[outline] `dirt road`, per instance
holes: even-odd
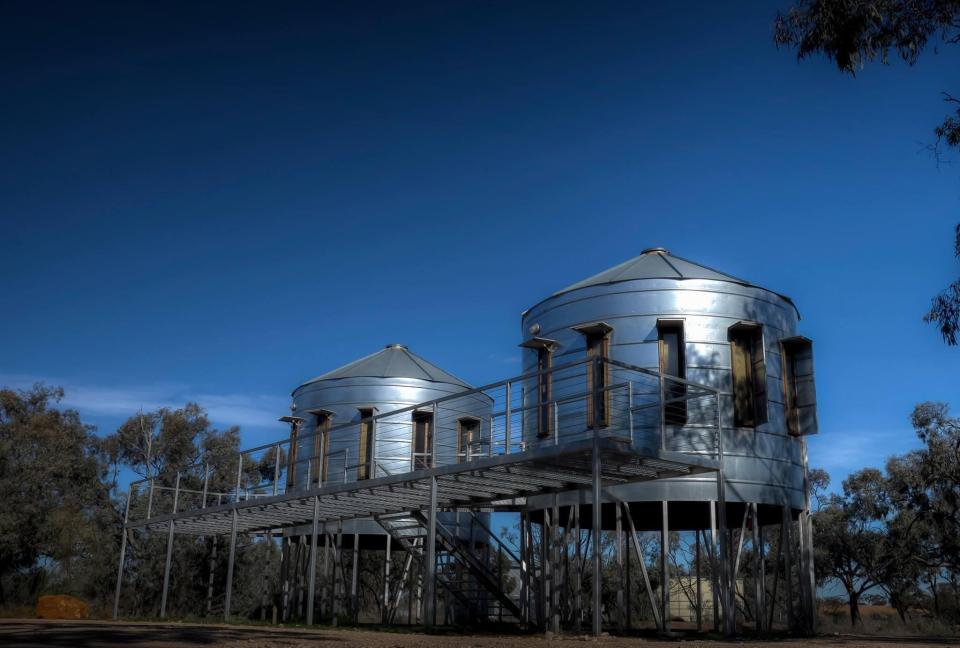
[[[709,648],[735,645],[744,648],[805,648],[809,647],[870,648],[888,646],[892,648],[928,648],[960,645],[960,639],[919,640],[910,638],[841,636],[761,642],[748,640],[731,642],[700,640],[672,641],[630,637],[546,637],[542,635],[510,636],[468,635],[437,635],[345,629],[303,629],[189,624],[117,623],[96,621],[71,622],[0,619],[0,646],[7,648],[35,648],[40,646],[59,648],[112,648],[118,646],[137,648],[306,648],[311,647],[334,648],[573,648],[577,645],[589,644],[602,648],[638,648],[681,645],[685,648]]]

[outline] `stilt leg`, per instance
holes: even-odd
[[[662,596],[661,605],[661,617],[663,621],[663,632],[670,632],[670,579],[668,558],[669,552],[669,525],[668,504],[665,500],[661,502],[662,514],[660,569],[661,567],[661,592]]]
[[[310,550],[308,569],[308,586],[306,622],[307,625],[313,625],[314,618],[315,596],[316,566],[317,538],[318,533],[319,511],[319,498],[314,496],[314,504],[312,526]]]
[[[602,561],[601,538],[601,524],[602,520],[601,511],[602,494],[601,489],[601,458],[599,448],[599,437],[595,437],[593,446],[592,459],[592,512],[593,560],[593,609],[592,628],[594,636],[599,636],[602,632]]]
[[[428,525],[426,541],[425,574],[425,590],[424,623],[429,629],[435,625],[436,601],[435,579],[436,557],[436,524],[437,502],[437,484],[436,477],[431,477],[430,484],[430,498],[428,514]]]
[[[232,521],[230,541],[230,547],[228,557],[227,575],[224,608],[224,621],[229,622],[230,618],[234,567],[235,559],[238,516],[236,509],[232,510]]]

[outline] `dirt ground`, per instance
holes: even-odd
[[[814,647],[869,648],[884,646],[903,648],[927,648],[960,645],[960,638],[926,639],[841,635],[811,639],[786,639],[763,642],[750,640],[716,641],[693,639],[680,641],[630,637],[549,637],[542,635],[507,636],[481,635],[437,635],[346,629],[303,629],[169,623],[171,624],[91,621],[57,621],[0,619],[0,646],[7,648],[35,648],[41,646],[59,648],[105,648],[119,646],[138,648],[305,648],[309,647],[350,648],[572,648],[578,644],[590,644],[602,648],[681,645],[685,648],[706,648],[736,645],[745,648],[771,647],[800,648]]]

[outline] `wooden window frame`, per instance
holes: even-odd
[[[372,467],[374,456],[375,444],[374,431],[374,418],[376,409],[371,407],[358,408],[360,417],[359,428],[357,474],[357,481],[370,479],[373,472]]]
[[[411,457],[414,470],[426,469],[433,466],[433,445],[435,441],[435,423],[432,411],[415,410],[411,415],[412,433]],[[418,424],[426,424],[424,431],[423,449],[418,451]]]
[[[536,354],[536,397],[535,420],[538,439],[546,438],[554,434],[554,427],[551,404],[553,397],[553,355],[558,345],[556,341],[548,338],[534,337],[519,346],[533,350]]]
[[[763,325],[753,322],[739,322],[728,328],[728,337],[730,345],[731,391],[733,399],[734,426],[741,428],[755,428],[768,422],[766,383],[766,362]],[[740,376],[740,371],[746,375]],[[750,403],[740,405],[746,401]]]
[[[814,374],[812,369],[813,357],[812,341],[808,338],[800,336],[794,336],[780,341],[785,420],[787,433],[792,436],[798,437],[817,433],[818,423],[816,417],[816,399],[814,390],[812,403],[805,407],[813,407],[813,414],[807,430],[802,429],[802,423],[800,419],[799,386],[800,378],[796,372],[798,351],[805,350],[809,353],[811,366],[810,380],[812,381]]]
[[[278,420],[291,424],[291,435],[290,439],[287,465],[286,486],[287,491],[295,487],[297,458],[299,449],[299,434],[301,425],[305,419],[294,416],[284,416]]]
[[[679,380],[686,380],[686,372],[687,368],[686,355],[685,319],[657,319],[658,356],[658,372],[665,377],[664,391],[663,398],[667,400],[683,398],[687,392],[686,383],[670,382],[666,377],[675,378]],[[665,404],[664,423],[668,425],[681,427],[687,424],[688,420],[687,402],[684,400]],[[677,346],[676,350],[677,364],[677,374],[669,373],[666,366],[668,362],[668,344],[664,334],[669,331],[675,332],[677,336]]]
[[[595,362],[588,362],[587,367],[587,396],[586,400],[587,408],[586,420],[588,428],[601,427],[608,427],[610,422],[610,407],[611,401],[609,387],[611,383],[611,365],[607,362],[601,362],[599,373]],[[602,321],[573,327],[571,328],[584,336],[585,348],[585,356],[589,359],[599,357],[609,361],[612,341],[613,327]],[[598,386],[601,392],[599,413],[595,412],[595,391]],[[599,386],[594,385],[597,378],[599,378]]]
[[[331,410],[319,409],[307,412],[312,414],[316,417],[314,436],[314,447],[312,463],[318,467],[314,477],[314,483],[319,486],[326,480],[328,472],[329,444],[330,431],[334,414]]]

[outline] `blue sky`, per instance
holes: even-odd
[[[927,53],[918,66],[869,67],[853,80],[819,59],[802,63],[771,43],[776,2],[645,7],[638,3],[347,3],[90,5],[5,2],[0,21],[0,268],[4,297],[0,331],[0,384],[23,387],[38,379],[67,388],[67,402],[106,433],[137,409],[199,401],[219,425],[240,424],[248,446],[280,436],[290,390],[304,380],[397,340],[474,384],[493,381],[517,372],[520,311],[559,288],[657,246],[793,296],[803,314],[802,332],[815,340],[822,435],[811,441],[811,463],[828,469],[835,478],[917,445],[907,417],[916,401],[958,399],[960,350],[946,347],[920,316],[960,269],[951,254],[952,225],[960,219],[960,167],[937,164],[925,148],[948,108],[939,95],[955,77],[958,49]]]

